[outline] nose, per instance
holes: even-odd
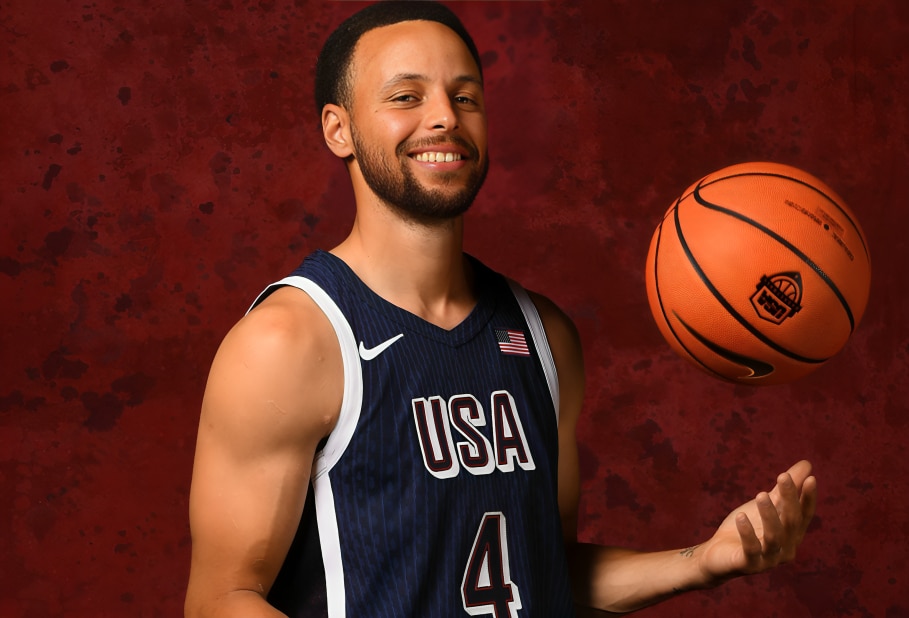
[[[432,97],[427,107],[426,124],[431,130],[436,131],[448,132],[453,131],[459,127],[459,123],[457,110],[447,93],[440,93]]]

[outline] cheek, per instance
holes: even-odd
[[[403,113],[388,113],[380,114],[378,113],[373,116],[374,121],[373,128],[373,134],[379,142],[389,142],[396,145],[406,140],[411,137],[417,128],[417,124],[414,119]]]

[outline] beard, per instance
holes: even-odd
[[[367,146],[354,126],[352,126],[352,138],[355,157],[367,186],[389,207],[405,218],[418,223],[431,224],[452,219],[465,213],[472,204],[486,177],[488,170],[488,157],[480,158],[477,148],[459,137],[437,138],[401,143],[395,150],[397,164],[377,149]],[[442,144],[457,144],[468,151],[468,160],[472,165],[466,179],[458,189],[453,186],[463,175],[463,170],[456,172],[440,172],[437,176],[450,188],[426,188],[416,178],[407,164],[407,152],[417,148],[427,147]]]

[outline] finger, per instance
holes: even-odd
[[[791,479],[797,491],[800,491],[804,482],[811,472],[812,466],[810,462],[806,460],[802,460],[792,465],[788,470],[777,477],[777,484],[770,492],[772,496],[779,495],[779,489],[780,481],[785,474]]]
[[[776,480],[776,485],[775,487],[778,491],[779,496],[787,500],[793,500],[797,502],[799,498],[799,489],[796,485],[795,480],[789,472],[786,472],[779,475]]]
[[[803,529],[807,528],[816,511],[817,499],[817,479],[813,476],[806,478],[802,486],[801,503],[803,523]]]
[[[779,475],[776,485],[770,496],[780,516],[784,521],[797,523],[801,521],[802,515],[802,508],[800,492],[791,475],[787,472]]]
[[[817,498],[817,482],[815,477],[811,476],[806,478],[799,489],[788,474],[785,473],[779,477],[776,489],[776,497],[771,493],[785,530],[789,532],[795,545],[799,544],[804,536],[816,510]]]
[[[801,460],[790,467],[787,472],[791,477],[798,488],[801,488],[805,480],[811,475],[812,469],[812,464],[806,460]]]
[[[740,537],[743,552],[748,563],[752,564],[759,560],[761,556],[763,548],[760,540],[757,536],[751,522],[745,513],[739,512],[735,517],[735,524]]]
[[[765,557],[773,559],[781,552],[783,543],[784,529],[780,514],[777,509],[769,494],[762,492],[756,498],[756,503],[761,519],[763,530],[763,552]]]

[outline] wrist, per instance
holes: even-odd
[[[698,589],[703,590],[717,587],[736,577],[733,571],[724,569],[716,563],[716,555],[711,550],[711,544],[709,541],[680,551],[683,559],[690,560],[692,569],[691,576],[691,585],[688,589],[693,590]]]

